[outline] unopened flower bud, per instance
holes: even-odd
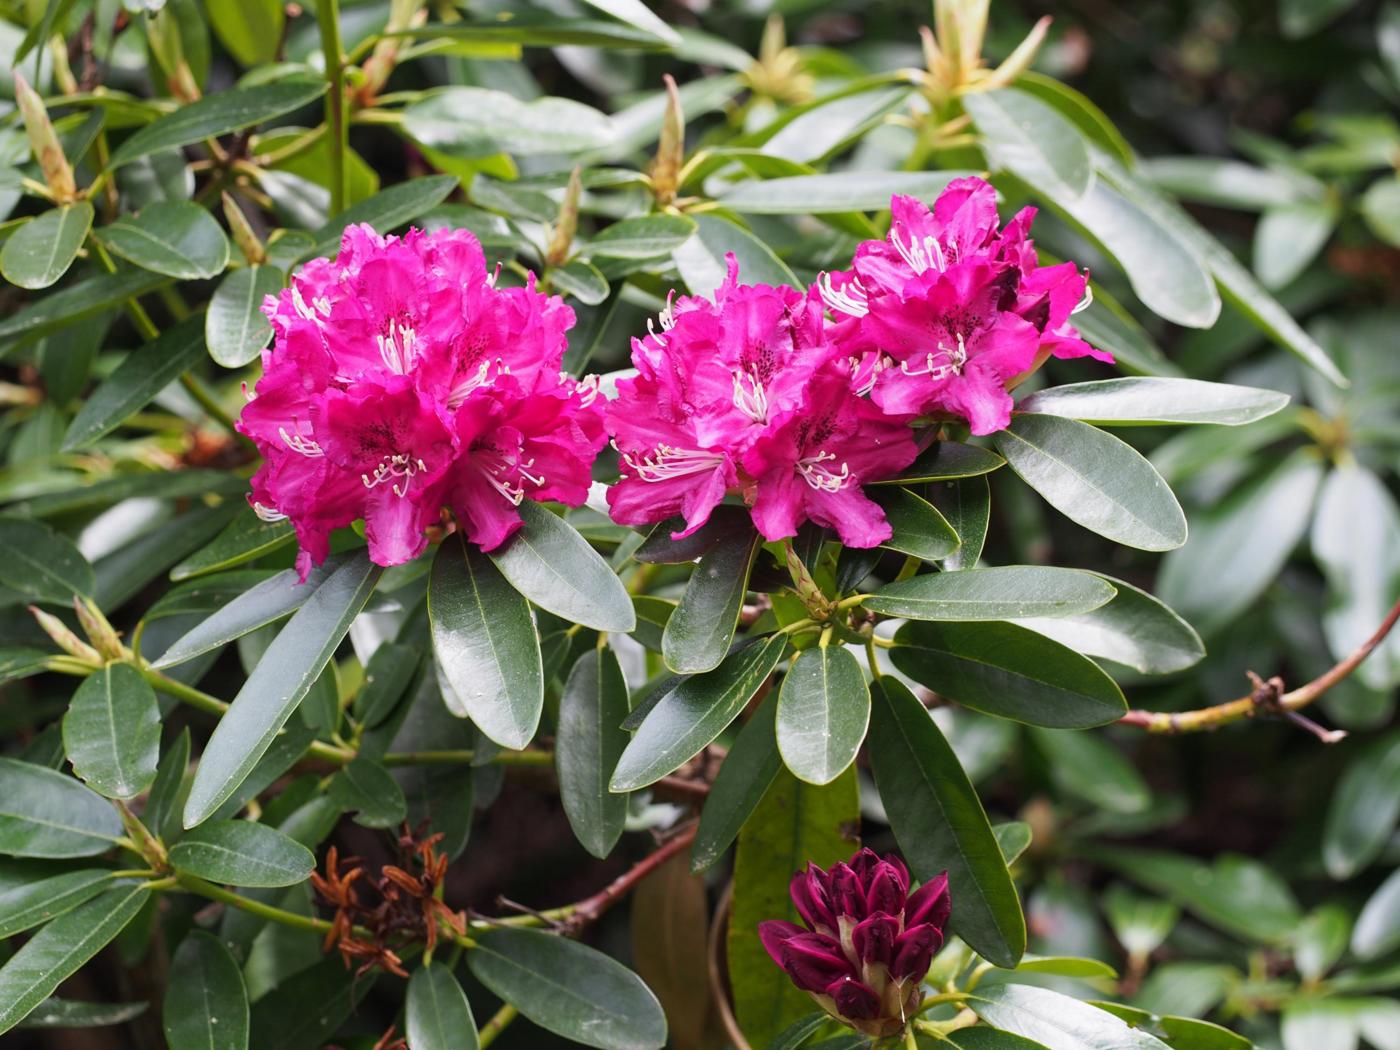
[[[918,1006],[921,983],[943,941],[950,910],[946,871],[909,894],[909,873],[900,860],[863,849],[847,863],[836,864],[827,872],[813,865],[793,878],[789,894],[806,928],[782,920],[760,923],[759,936],[773,960],[830,1015],[863,1034],[883,1039],[901,1033]]]
[[[668,74],[663,77],[668,97],[662,123],[657,153],[651,174],[651,181],[653,193],[658,203],[664,206],[673,202],[680,188],[679,176],[684,163],[685,142],[684,137],[684,115],[675,79]]]
[[[31,87],[17,69],[13,74],[15,98],[23,120],[34,157],[40,167],[55,202],[65,204],[77,200],[77,191],[72,168],[64,153],[41,98]]]
[[[989,90],[1009,85],[1029,69],[1045,40],[1052,18],[1047,15],[1038,20],[1030,32],[1016,48],[990,75],[980,86]]]
[[[116,632],[102,613],[91,599],[75,596],[73,605],[79,622],[93,645],[105,660],[121,660],[129,655]]]
[[[61,650],[73,657],[95,667],[101,667],[104,661],[101,655],[92,647],[83,641],[60,620],[55,616],[32,605],[28,608],[39,625]]]
[[[570,176],[561,205],[558,219],[545,258],[546,264],[552,267],[562,265],[569,257],[577,230],[581,189],[580,169],[576,166]]]

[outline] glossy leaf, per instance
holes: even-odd
[[[281,1050],[318,1050],[334,1037],[336,1031],[374,987],[376,973],[358,976],[337,957],[331,957],[291,975],[252,1005],[249,1048],[277,1047]]]
[[[778,285],[795,285],[799,283],[792,271],[765,243],[749,231],[718,215],[701,214],[692,216],[697,226],[694,235],[671,253],[674,263],[691,294],[710,297],[723,283],[726,276],[726,254],[732,252],[736,257],[743,282]]]
[[[678,673],[691,674],[709,671],[717,667],[729,651],[737,626],[753,563],[762,539],[750,528],[724,536],[715,547],[703,555],[693,571],[679,604],[668,620],[663,633],[662,650],[667,667]]]
[[[406,1001],[406,1037],[412,1050],[475,1050],[479,1046],[475,1022],[467,999],[450,966],[439,963],[435,965],[423,965],[415,970],[409,982]]]
[[[226,368],[238,368],[255,361],[272,336],[271,326],[260,310],[265,296],[278,294],[282,287],[282,275],[275,267],[267,265],[253,265],[234,270],[223,279],[211,298],[205,318],[205,334],[208,351],[215,362]]]
[[[1007,623],[955,623],[909,622],[898,630],[890,657],[899,670],[951,700],[984,713],[1051,728],[1086,728],[1114,721],[1126,711],[1126,703],[1117,685],[1089,659],[1026,629]]]
[[[44,289],[57,282],[71,266],[92,225],[94,214],[92,205],[86,201],[79,202],[51,209],[23,224],[6,239],[0,251],[0,273],[11,283],[27,289]]]
[[[66,858],[91,856],[108,851],[122,834],[122,826],[116,810],[100,796],[74,779],[44,767],[10,758],[0,758],[0,853],[24,857]]]
[[[43,924],[105,891],[112,885],[111,871],[103,868],[60,870],[50,864],[26,860],[2,860],[0,864],[0,937],[5,938]]]
[[[959,548],[940,563],[944,571],[959,571],[976,567],[984,546],[990,523],[991,506],[989,485],[984,476],[931,483],[928,493],[929,500],[940,512],[960,537]]]
[[[593,856],[603,858],[611,852],[621,835],[628,812],[628,796],[610,792],[609,780],[630,738],[622,723],[629,711],[629,692],[618,657],[610,647],[605,646],[585,652],[575,663],[564,686],[559,709],[555,759],[563,808],[576,837]]]
[[[996,434],[996,444],[1015,472],[1062,514],[1084,527],[1125,545],[1153,551],[1172,550],[1187,542],[1186,518],[1170,489],[1147,461],[1126,443],[1087,424],[1046,415],[1025,414],[1015,417],[1010,428]]]
[[[1400,870],[1392,872],[1367,900],[1356,920],[1351,939],[1351,950],[1361,960],[1379,959],[1400,944]]]
[[[1400,732],[1392,732],[1372,742],[1347,764],[1331,796],[1323,831],[1322,854],[1328,873],[1335,879],[1347,879],[1356,875],[1380,855],[1400,819]]]
[[[983,149],[992,165],[1012,173],[1032,186],[1054,192],[1063,199],[1077,199],[1087,192],[1094,177],[1088,150],[1074,126],[1053,107],[1031,94],[1010,87],[999,90],[967,93],[963,103],[981,135]]]
[[[178,871],[216,882],[249,887],[272,887],[293,885],[306,879],[315,866],[315,859],[307,848],[272,827],[250,821],[229,820],[208,822],[190,830],[170,850],[170,863]]]
[[[802,652],[793,662],[781,685],[776,718],[776,740],[785,765],[800,779],[817,785],[828,784],[852,764],[866,733],[870,717],[870,692],[860,665],[853,654],[843,646],[822,646]]]
[[[389,717],[408,688],[420,664],[422,654],[415,647],[404,644],[388,643],[377,649],[365,668],[365,680],[354,701],[353,714],[364,728],[373,728]]]
[[[976,793],[955,754],[922,704],[899,681],[885,676],[875,683],[870,752],[873,772],[893,830],[914,876],[927,881],[947,869],[952,903],[952,927],[973,949],[998,966],[1015,966],[1026,947],[1026,928],[1019,901],[1000,847]]]
[[[1117,591],[1101,577],[1077,570],[1042,566],[1007,566],[964,570],[951,573],[927,573],[885,585],[870,594],[863,605],[874,612],[920,620],[957,621],[1003,620],[1026,616],[1067,616],[1088,612],[1108,603]]]
[[[990,1025],[1040,1044],[1050,1050],[1167,1050],[1167,1044],[1146,1032],[1131,1027],[1113,1014],[1050,989],[1018,984],[979,987],[966,1004]]]
[[[129,664],[109,663],[83,680],[72,699],[62,722],[64,748],[76,774],[95,790],[110,798],[131,799],[149,787],[156,776],[160,741],[160,716],[155,693],[140,672]]]
[[[660,698],[623,752],[611,780],[612,791],[628,791],[642,788],[669,774],[716,738],[733,720],[764,683],[784,653],[786,636],[776,635],[755,642],[727,656],[714,671],[684,678]]]
[[[219,39],[242,66],[250,68],[268,64],[276,59],[285,24],[284,8],[277,0],[243,0],[235,4],[212,4],[207,12],[210,25]]]
[[[98,236],[111,251],[142,268],[184,280],[208,279],[224,271],[230,259],[229,242],[218,223],[206,209],[191,201],[163,201],[149,205],[134,217],[123,217],[99,230]]]
[[[279,633],[220,720],[201,757],[184,812],[185,827],[192,827],[207,819],[242,784],[321,673],[374,589],[381,571],[362,554],[349,560],[312,594]]]
[[[110,1002],[87,1002],[50,996],[38,1005],[16,1028],[23,1029],[77,1029],[110,1027],[124,1024],[144,1014],[150,1004],[143,1002],[114,1003]]]
[[[1006,461],[994,452],[980,447],[946,440],[936,442],[918,456],[914,463],[893,477],[871,483],[875,486],[898,484],[904,485],[977,476],[989,473],[1004,465]]]
[[[370,758],[359,756],[332,778],[327,797],[345,812],[355,812],[355,823],[365,827],[382,829],[395,828],[406,820],[407,806],[403,791],[384,767]]]
[[[71,540],[40,522],[25,519],[0,517],[0,547],[6,554],[0,561],[0,583],[31,599],[70,606],[75,596],[92,594],[95,585],[92,567]]]
[[[536,731],[543,707],[543,670],[538,637],[527,602],[507,581],[493,562],[474,545],[465,543],[459,539],[443,543],[434,559],[428,593],[428,607],[435,653],[449,692],[446,698],[457,717],[468,717],[493,741],[511,749],[524,749]]]
[[[454,175],[432,175],[412,179],[387,188],[351,206],[314,232],[315,244],[304,253],[310,256],[334,256],[340,246],[343,230],[350,225],[367,223],[380,233],[385,233],[414,219],[441,203],[460,183]]]
[[[1278,291],[1297,279],[1316,259],[1336,227],[1339,212],[1334,201],[1325,200],[1309,200],[1266,210],[1256,227],[1253,248],[1254,271],[1266,289]]]
[[[1050,388],[1032,394],[1018,405],[1018,410],[1073,419],[1102,425],[1125,424],[1211,423],[1235,426],[1250,423],[1279,411],[1290,401],[1287,394],[1257,388],[1189,379],[1144,377],[1102,380]]]
[[[602,631],[625,633],[635,628],[635,615],[628,592],[612,569],[571,525],[534,501],[523,501],[518,510],[525,524],[502,545],[489,553],[489,557],[513,587],[537,606],[570,621]]]
[[[604,1050],[658,1050],[666,1043],[666,1022],[657,999],[635,974],[605,955],[578,942],[534,930],[498,928],[479,936],[477,947],[468,954],[468,964],[474,976],[498,997],[510,1003],[534,1023],[567,1039]]]
[[[249,1043],[249,1009],[247,992],[242,972],[230,951],[217,937],[200,930],[193,930],[185,936],[173,959],[163,1007],[163,1028],[170,1050],[247,1050]]]
[[[0,321],[0,340],[8,340],[19,336],[34,337],[74,324],[111,310],[127,299],[147,293],[169,282],[167,278],[137,269],[123,269],[114,274],[100,274],[71,284],[32,302]]]
[[[426,92],[402,111],[404,130],[421,144],[452,157],[480,159],[503,152],[523,156],[538,154],[570,154],[607,147],[616,135],[609,118],[598,110],[573,100],[556,97],[540,97],[525,102],[505,92],[478,87],[451,86]]]
[[[208,544],[170,570],[170,578],[175,581],[183,580],[229,569],[255,559],[294,541],[296,535],[289,522],[267,522],[258,517],[251,507],[240,510],[237,517]]]
[[[940,560],[955,553],[960,543],[959,536],[939,510],[918,494],[901,487],[885,487],[872,494],[881,507],[892,530],[892,536],[882,546],[928,561]]]
[[[1153,800],[1149,788],[1130,760],[1103,737],[1074,730],[1059,730],[1031,727],[1029,731],[1036,745],[1046,757],[1052,781],[1066,794],[1087,802],[1104,812],[1130,814],[1145,811]]]
[[[777,744],[775,730],[777,699],[775,694],[765,699],[739,731],[727,753],[706,797],[692,851],[691,870],[698,873],[711,867],[729,848],[783,766]]]
[[[598,258],[645,260],[668,255],[686,241],[696,230],[695,221],[685,216],[659,214],[624,219],[610,225],[588,240],[585,251],[588,256]]]
[[[882,211],[889,208],[891,196],[901,194],[927,200],[935,198],[951,180],[965,173],[943,171],[921,172],[846,171],[842,172],[790,176],[742,182],[719,197],[725,206],[742,213],[757,214],[828,214],[855,211]]]

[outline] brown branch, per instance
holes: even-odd
[[[1266,681],[1249,671],[1254,688],[1250,695],[1201,709],[1183,712],[1157,712],[1139,709],[1130,709],[1118,722],[1156,733],[1178,733],[1208,730],[1263,713],[1280,716],[1312,733],[1325,743],[1334,743],[1346,737],[1345,732],[1327,730],[1298,712],[1352,674],[1384,640],[1400,619],[1400,601],[1397,601],[1375,633],[1352,653],[1325,672],[1298,689],[1284,693],[1282,680],[1276,677]]]
[[[570,931],[575,933],[596,921],[604,913],[635,888],[637,884],[691,844],[698,830],[698,823],[692,823],[687,827],[679,831],[661,846],[597,893],[574,905],[564,922]]]

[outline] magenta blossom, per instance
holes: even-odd
[[[806,519],[835,529],[847,546],[872,547],[889,538],[890,529],[880,508],[863,495],[863,485],[892,475],[916,458],[917,449],[904,419],[890,418],[856,392],[842,350],[832,342],[818,294],[785,287],[738,284],[737,262],[730,255],[727,279],[713,300],[682,296],[664,312],[660,330],[632,343],[637,376],[617,382],[618,397],[607,406],[606,425],[621,456],[621,479],[607,494],[613,518],[623,524],[642,525],[680,514],[686,525],[674,535],[677,539],[697,530],[726,495],[738,495],[751,506],[756,527],[770,541],[792,536]]]
[[[911,197],[892,197],[892,225],[886,240],[865,242],[858,248],[850,271],[825,275],[819,283],[824,300],[836,319],[837,337],[854,364],[859,381],[885,411],[897,414],[945,413],[968,421],[974,434],[987,434],[1008,426],[1013,402],[1008,390],[1051,356],[1113,358],[1089,346],[1070,323],[1070,316],[1087,300],[1087,278],[1071,263],[1042,267],[1028,234],[1036,209],[1026,207],[999,231],[994,189],[983,180],[971,177],[953,180],[931,208]]]
[[[766,950],[797,987],[805,991],[832,1016],[864,1034],[882,1038],[900,1034],[920,1001],[920,987],[935,954],[942,946],[951,906],[945,871],[910,894],[908,869],[894,856],[879,857],[870,849],[862,849],[847,863],[837,863],[828,872],[810,864],[806,872],[795,874],[790,889],[792,901],[805,926],[774,920],[759,924],[759,935]]]
[[[251,501],[265,520],[290,519],[298,532],[301,576],[327,556],[332,530],[363,518],[371,559],[380,565],[400,564],[421,555],[446,506],[471,540],[490,550],[504,541],[521,523],[515,507],[526,497],[581,504],[586,496],[592,462],[605,439],[595,388],[579,386],[559,373],[573,312],[559,300],[527,287],[497,288],[475,236],[461,229],[383,238],[367,226],[347,227],[336,260],[314,259],[293,276],[290,287],[263,305],[275,332],[274,346],[263,353],[263,375],[238,427],[254,441],[266,462],[252,480]]]

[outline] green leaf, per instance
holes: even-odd
[[[736,630],[750,574],[761,540],[757,532],[750,528],[723,537],[715,547],[702,556],[691,575],[679,604],[667,622],[663,635],[662,650],[667,667],[678,673],[689,674],[710,671],[719,665],[728,652]]]
[[[201,359],[204,351],[204,324],[196,315],[169,329],[153,342],[130,353],[87,399],[64,435],[62,450],[66,452],[86,447],[114,430],[129,417],[142,409],[167,386]]]
[[[642,544],[631,556],[637,561],[648,564],[684,564],[696,561],[712,550],[721,542],[741,534],[747,536],[752,530],[752,520],[747,508],[722,504],[715,507],[708,520],[692,533],[677,540],[671,538],[673,533],[685,529],[684,519],[679,517],[667,519],[654,526]]]
[[[624,219],[608,226],[590,239],[583,250],[588,257],[645,260],[669,254],[690,238],[697,228],[694,219],[680,215],[655,214]]]
[[[306,879],[315,867],[315,858],[306,847],[271,827],[249,820],[211,821],[190,830],[169,851],[170,863],[177,871],[215,882],[247,887],[276,887],[293,885]]]
[[[1281,411],[1291,399],[1286,394],[1258,388],[1175,378],[1120,378],[1067,385],[1034,392],[1017,406],[1020,411],[1063,417],[1103,425],[1126,424],[1214,423],[1238,427]]]
[[[163,1027],[170,1050],[247,1050],[249,1043],[249,1010],[247,992],[240,967],[224,943],[212,934],[193,929],[183,940],[173,959],[163,1007]]]
[[[56,871],[52,865],[36,861],[3,860],[0,864],[0,938],[7,938],[47,922],[96,896],[112,885],[111,870],[102,868]]]
[[[853,654],[842,645],[820,647],[802,652],[793,662],[781,685],[776,718],[776,741],[785,764],[799,779],[818,785],[829,784],[852,764],[866,733],[870,717],[870,692],[860,665]]]
[[[1019,972],[1040,973],[1083,979],[1115,978],[1119,975],[1113,967],[1096,959],[1071,956],[1043,956],[1027,955],[1021,959],[1015,969]]]
[[[210,816],[211,821],[232,819],[250,802],[290,770],[293,765],[305,755],[316,734],[316,730],[306,724],[293,724],[278,734],[242,783]]]
[[[907,195],[930,201],[944,190],[949,182],[969,173],[958,171],[913,172],[873,171],[847,171],[744,181],[723,193],[719,199],[723,205],[738,212],[752,214],[829,214],[856,211],[886,211],[893,195]]]
[[[127,663],[109,663],[82,681],[62,721],[63,746],[76,774],[98,792],[110,798],[131,799],[145,790],[156,777],[160,740],[160,715],[154,691],[139,671]]]
[[[1270,290],[1279,291],[1304,273],[1323,248],[1337,225],[1338,209],[1334,200],[1325,199],[1320,201],[1307,201],[1267,210],[1256,225],[1253,248],[1254,269],[1261,283]]]
[[[585,305],[596,306],[606,301],[609,295],[610,287],[607,279],[597,267],[583,259],[574,259],[564,265],[551,270],[550,275],[555,285],[563,292],[577,299]]]
[[[876,490],[873,497],[883,510],[893,533],[881,546],[929,561],[941,560],[956,552],[960,543],[959,536],[937,508],[919,495],[903,487],[886,487]]]
[[[113,169],[141,157],[247,128],[302,107],[320,98],[328,88],[326,79],[292,79],[224,90],[178,108],[131,135],[112,154],[108,167]]]
[[[1025,414],[1014,417],[1010,428],[996,434],[996,444],[1015,472],[1062,514],[1086,528],[1124,545],[1152,551],[1170,550],[1181,546],[1187,539],[1187,520],[1169,487],[1148,462],[1128,444],[1085,423],[1046,415]]]
[[[885,74],[851,81],[822,97],[789,109],[752,138],[761,141],[764,153],[794,162],[816,164],[839,154],[904,106],[912,93],[906,82],[891,86],[892,81],[904,79],[900,74]]]
[[[731,252],[736,256],[741,282],[748,284],[795,285],[800,283],[789,267],[777,256],[769,246],[746,229],[718,215],[700,214],[692,216],[697,226],[694,235],[671,253],[674,263],[691,294],[699,296],[712,296],[726,278],[726,254]]]
[[[1017,88],[1034,95],[1053,106],[1076,126],[1084,137],[1096,146],[1125,164],[1135,164],[1135,156],[1130,146],[1107,115],[1093,102],[1079,91],[1051,77],[1029,69],[1018,76],[1015,83]]]
[[[1372,742],[1345,766],[1331,798],[1323,831],[1322,856],[1329,875],[1338,880],[1351,879],[1380,855],[1400,819],[1400,732],[1392,732]]]
[[[36,933],[0,967],[0,1034],[14,1027],[54,992],[60,984],[79,969],[118,934],[128,924],[147,901],[148,895],[144,884],[128,885],[111,888],[103,894],[59,916]]]
[[[1148,593],[1114,577],[1102,576],[1117,592],[1113,599],[1099,608],[1070,616],[1015,618],[1013,622],[1028,628],[1084,655],[1109,660],[1147,674],[1168,674],[1193,666],[1205,656],[1205,647],[1196,631],[1166,605]]]
[[[8,758],[0,758],[0,853],[25,857],[64,858],[92,856],[108,851],[122,834],[122,825],[115,809],[103,798],[75,780],[48,768]]]
[[[611,789],[616,792],[638,790],[669,774],[715,739],[733,720],[769,677],[786,649],[786,636],[774,635],[755,642],[727,656],[714,671],[684,678],[662,696],[646,717],[620,759],[611,779]]]
[[[1323,188],[1321,182],[1300,172],[1259,167],[1238,160],[1207,156],[1182,155],[1154,157],[1142,161],[1136,168],[1157,188],[1180,199],[1255,212],[1296,204],[1319,194]],[[1124,158],[1125,162],[1131,164],[1131,158]]]
[[[409,982],[406,1001],[406,1037],[413,1050],[476,1050],[479,1045],[475,1023],[467,998],[449,966],[440,963],[436,965],[424,965],[415,970]]]
[[[470,718],[488,738],[505,747],[518,750],[526,747],[537,729],[543,708],[543,669],[538,636],[526,599],[515,590],[486,555],[457,534],[457,540],[445,540],[434,559],[428,591],[428,606],[434,649],[448,690],[446,698],[455,715]]]
[[[71,540],[42,523],[25,519],[0,517],[0,547],[6,554],[0,561],[0,582],[27,598],[71,607],[74,596],[91,595],[95,586],[93,569]]]
[[[1179,919],[1179,909],[1171,901],[1140,896],[1121,884],[1115,883],[1103,895],[1104,910],[1116,936],[1131,956],[1147,957],[1165,942]]]
[[[1242,485],[1208,509],[1194,513],[1189,543],[1164,558],[1155,588],[1157,596],[1207,634],[1230,623],[1260,595],[1273,580],[1306,530],[1324,469],[1308,450],[1300,450]]]
[[[1113,1014],[1050,989],[1016,984],[980,987],[966,1002],[983,1020],[994,1027],[1031,1040],[1050,1050],[1168,1050],[1167,1044],[1146,1032],[1131,1027]]]
[[[947,869],[952,907],[951,926],[975,951],[998,966],[1014,967],[1025,949],[1026,929],[1018,897],[999,844],[974,789],[948,742],[922,704],[899,681],[886,676],[875,682],[870,754],[875,779],[893,831],[913,874],[925,882]]]
[[[666,1021],[657,999],[634,973],[600,952],[572,940],[534,930],[499,928],[485,932],[467,958],[472,974],[490,990],[536,1024],[567,1039],[604,1050],[658,1050],[666,1044]]]
[[[248,506],[239,511],[238,516],[207,545],[171,569],[170,578],[175,581],[184,580],[230,569],[291,543],[295,538],[293,527],[287,521],[265,522]]]
[[[191,201],[161,201],[148,206],[136,217],[123,217],[98,230],[98,236],[109,250],[142,268],[184,280],[208,279],[222,273],[230,259],[229,241],[215,219],[206,209]]]
[[[669,25],[655,14],[640,0],[583,0],[590,6],[658,38],[663,42],[674,47],[682,43],[679,34]]]
[[[368,223],[379,233],[385,233],[414,219],[440,204],[460,184],[456,175],[434,175],[415,178],[396,184],[346,209],[315,232],[315,243],[303,256],[334,256],[339,249],[344,229],[353,224]]]
[[[513,587],[537,606],[566,620],[602,631],[625,633],[635,629],[635,615],[628,592],[610,566],[570,524],[534,501],[524,501],[518,509],[525,524],[501,546],[490,552],[489,557]]]
[[[25,223],[11,234],[0,250],[0,273],[11,283],[27,289],[47,288],[57,282],[71,266],[92,225],[94,214],[92,205],[85,200],[64,206],[51,209]]]
[[[618,657],[609,646],[586,651],[575,663],[564,686],[559,709],[555,758],[562,804],[575,835],[592,856],[604,858],[612,851],[622,833],[628,810],[628,796],[609,792],[609,779],[630,738],[622,723],[629,711],[629,692]]]
[[[1357,1050],[1359,1043],[1359,1031],[1355,1015],[1346,1000],[1319,999],[1299,997],[1285,1003],[1282,1013],[1280,1034],[1284,1050],[1311,1050],[1316,1047],[1326,1047],[1330,1050]]]
[[[280,49],[285,22],[284,8],[278,0],[242,0],[235,4],[213,3],[206,8],[209,24],[225,48],[246,68],[264,66],[274,62]]]
[[[205,319],[206,341],[210,355],[215,362],[227,368],[239,368],[255,360],[272,336],[271,326],[260,310],[265,296],[278,294],[282,288],[282,275],[274,266],[254,265],[235,270],[223,279],[210,300]]]
[[[766,1046],[788,1025],[811,1012],[812,999],[793,985],[786,973],[772,962],[757,936],[758,923],[765,920],[799,920],[788,891],[793,874],[811,863],[826,869],[836,862],[848,860],[858,845],[855,837],[861,815],[856,771],[851,769],[832,783],[821,787],[805,784],[782,770],[740,833],[734,871],[732,905],[727,932],[728,969],[738,1023],[752,1046]]]
[[[1073,730],[1054,730],[1031,726],[1029,731],[1034,742],[1047,759],[1051,779],[1061,791],[1109,813],[1133,814],[1145,811],[1153,801],[1150,790],[1135,767],[1117,748],[1100,736]]]
[[[727,753],[706,797],[692,851],[691,870],[698,873],[711,867],[731,845],[783,766],[777,746],[775,731],[777,696],[769,694],[739,731]]]
[[[941,513],[960,538],[960,547],[941,562],[944,571],[959,571],[974,568],[981,556],[990,522],[990,487],[986,478],[980,476],[932,483],[928,490],[929,500]]]
[[[259,998],[252,1008],[249,1047],[259,1049],[275,1047],[279,1050],[317,1050],[333,1039],[336,1032],[375,985],[375,974],[360,976],[346,969],[339,958],[330,957],[285,979],[271,991]]]
[[[920,620],[955,621],[1003,620],[1024,616],[1066,616],[1087,612],[1108,603],[1117,592],[1104,578],[1078,570],[1043,566],[1006,566],[924,574],[887,584],[873,592],[863,603],[867,609],[882,614]]]
[[[1295,966],[1304,981],[1313,982],[1322,978],[1335,964],[1346,950],[1352,928],[1352,918],[1347,909],[1339,905],[1324,905],[1309,913],[1298,926],[1293,939],[1293,953]]]
[[[996,453],[980,447],[946,440],[936,442],[918,456],[915,462],[894,477],[871,483],[875,486],[898,484],[904,485],[977,476],[989,473],[1004,465],[1006,461]]]
[[[64,999],[51,996],[43,1001],[17,1027],[21,1029],[75,1029],[109,1027],[123,1024],[144,1014],[150,1004],[146,1002],[114,1003],[108,1002],[88,1002]]]
[[[306,601],[276,637],[223,716],[201,755],[184,813],[185,827],[192,827],[207,819],[242,784],[325,667],[376,585],[381,571],[361,553],[336,571]]]
[[[106,312],[128,299],[142,295],[170,282],[168,278],[137,269],[129,269],[113,274],[102,274],[82,280],[32,302],[0,321],[0,340],[9,340],[18,337],[36,337],[80,322]]]
[[[456,41],[497,45],[512,44],[534,47],[580,46],[643,50],[666,50],[666,42],[655,34],[626,24],[598,19],[562,18],[544,12],[522,11],[509,19],[472,24],[461,21],[445,24],[433,24],[405,29],[394,35],[412,38],[443,38]]]
[[[184,789],[191,750],[191,734],[187,725],[162,758],[158,766],[156,778],[152,784],[142,816],[148,828],[168,844],[174,841],[183,830],[177,817],[184,800]]]
[[[394,828],[405,821],[408,806],[403,791],[387,770],[375,760],[359,755],[332,779],[328,792],[329,799],[345,812],[355,811],[355,823],[365,827],[383,829]]]
[[[609,147],[616,135],[609,118],[600,111],[570,99],[545,96],[525,102],[505,92],[479,87],[453,86],[424,91],[418,100],[401,110],[403,131],[421,144],[451,157],[478,159],[505,152],[519,157],[540,154],[570,154]]]
[[[386,720],[398,705],[418,669],[422,655],[417,648],[406,644],[386,643],[376,650],[366,666],[364,683],[355,697],[353,711],[356,720],[367,729],[375,727]]]
[[[1356,920],[1351,939],[1351,951],[1363,961],[1381,958],[1400,944],[1400,868],[1386,878],[1367,901]]]
[[[1087,728],[1115,721],[1126,711],[1126,703],[1117,685],[1088,658],[1025,629],[1008,623],[956,623],[910,622],[898,629],[890,655],[897,669],[953,701],[984,713],[1051,728]]]
[[[995,167],[1012,173],[1033,187],[1042,188],[1066,200],[1081,198],[1090,188],[1094,175],[1088,151],[1075,126],[1052,106],[1031,94],[1010,87],[997,90],[967,93],[963,99],[965,109],[981,134],[981,144],[989,162]]]
[[[1030,825],[1022,821],[1011,821],[991,826],[999,847],[1008,868],[1015,863],[1030,845],[1033,835]]]
[[[54,655],[52,651],[28,646],[18,647],[5,646],[0,648],[0,684],[15,681],[34,676],[48,670],[50,660]]]
[[[352,554],[331,555],[322,565],[312,569],[304,583],[299,582],[297,570],[284,571],[242,593],[176,641],[152,666],[162,669],[185,662],[294,612],[303,606],[330,577],[350,560]]]
[[[1363,194],[1359,203],[1359,209],[1363,218],[1373,234],[1391,247],[1400,246],[1400,179],[1391,178],[1377,180]]]

